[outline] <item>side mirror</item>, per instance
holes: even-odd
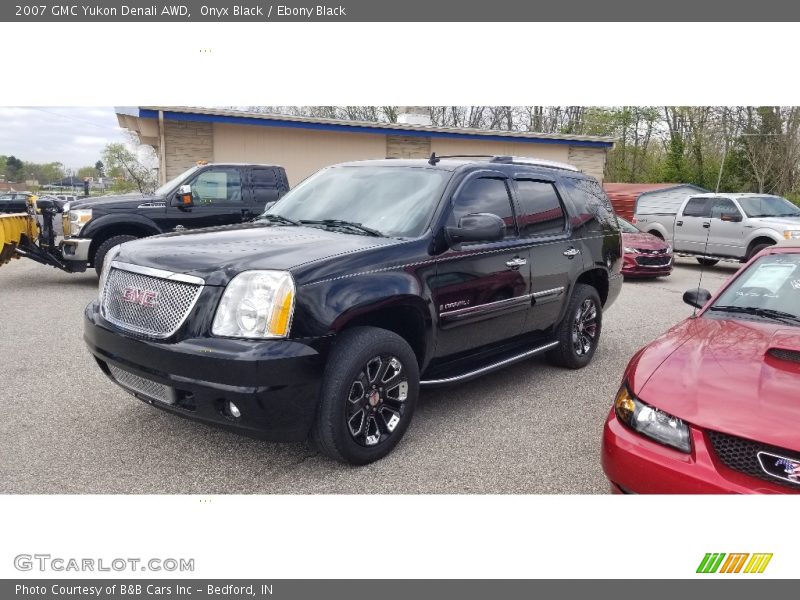
[[[696,308],[702,308],[712,298],[711,294],[708,290],[701,288],[694,288],[685,292],[683,296],[683,301],[687,304]]]
[[[457,227],[445,227],[445,233],[447,241],[450,246],[455,246],[465,242],[483,242],[498,241],[504,238],[506,225],[502,219],[496,215],[488,213],[474,213],[463,216],[460,220]]]
[[[720,215],[720,220],[727,222],[742,222],[742,216],[738,213],[724,213]]]
[[[194,205],[191,187],[190,185],[181,185],[178,189],[172,202],[171,203],[172,206],[177,206],[183,208],[189,208]]]

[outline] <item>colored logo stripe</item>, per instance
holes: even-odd
[[[724,573],[729,574],[742,572],[747,573],[763,573],[770,561],[773,555],[772,553],[758,553],[754,554],[744,553],[706,553],[696,571],[698,573]]]

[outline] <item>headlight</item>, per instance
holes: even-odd
[[[691,444],[688,426],[681,420],[667,413],[642,402],[631,394],[626,384],[622,385],[616,397],[614,405],[617,417],[624,423],[637,432],[656,441],[687,453],[691,452]]]
[[[284,271],[248,271],[239,274],[228,284],[217,309],[212,327],[212,334],[219,336],[249,338],[282,338],[288,335],[294,308],[295,286],[291,274]]]
[[[112,248],[107,252],[103,262],[102,268],[99,281],[99,296],[102,301],[102,297],[111,263],[119,253],[121,248],[121,244]]]
[[[795,229],[793,230],[786,230],[782,233],[784,233],[784,238],[787,240],[795,240],[800,239],[800,229]]]
[[[673,250],[671,245],[668,245],[666,251],[667,254],[672,254]]]
[[[69,224],[70,226],[69,235],[74,236],[78,236],[84,225],[92,219],[92,209],[76,209],[69,211]]]
[[[638,249],[629,247],[625,247],[624,249],[625,253],[636,254],[640,253],[640,251]]]

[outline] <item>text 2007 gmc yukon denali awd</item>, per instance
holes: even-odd
[[[484,158],[432,157],[428,160],[381,160],[344,164],[322,170],[302,183],[249,224],[170,234],[122,244],[107,254],[98,299],[85,309],[85,338],[100,367],[115,382],[152,406],[268,439],[295,440],[310,437],[325,454],[357,465],[385,456],[400,440],[410,423],[421,387],[464,381],[545,351],[555,364],[580,369],[591,361],[600,337],[603,312],[620,291],[621,245],[617,221],[598,182],[567,165],[507,157]]]

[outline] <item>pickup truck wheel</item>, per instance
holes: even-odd
[[[720,260],[702,258],[698,258],[696,259],[699,264],[703,266],[712,266],[716,265],[719,261]]]
[[[135,236],[127,235],[117,235],[119,236],[114,236],[103,242],[98,248],[95,254],[94,261],[94,265],[97,275],[100,276],[102,271],[102,267],[107,253],[114,247],[120,244],[137,239],[139,239]]]
[[[334,459],[356,465],[368,464],[388,454],[402,438],[411,421],[419,393],[419,371],[416,356],[406,341],[395,333],[375,327],[356,327],[342,333],[336,342],[325,370],[316,422],[312,432],[313,441],[321,452]]]
[[[570,299],[565,315],[556,332],[556,338],[560,344],[549,352],[547,356],[552,363],[558,366],[574,369],[582,368],[590,363],[598,344],[602,326],[602,305],[598,293],[594,287],[583,284],[577,284]]]
[[[747,262],[751,259],[757,254],[766,248],[773,246],[775,244],[762,243],[764,244],[759,244],[752,247],[746,258]]]

